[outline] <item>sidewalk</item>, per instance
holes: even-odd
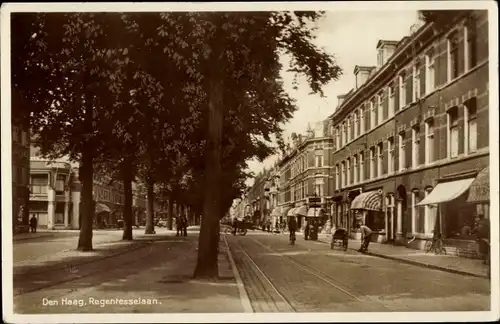
[[[445,255],[436,255],[432,253],[426,253],[421,250],[416,250],[404,247],[387,244],[383,244],[371,242],[367,254],[378,257],[389,259],[414,265],[444,271],[477,277],[488,278],[488,271],[487,266],[483,264],[481,260]],[[360,240],[353,240],[349,239],[349,249],[354,250],[358,250],[361,244]],[[331,234],[320,234],[318,241],[331,244]]]
[[[16,312],[24,314],[46,313],[47,309],[40,304],[44,297],[49,296],[53,300],[81,300],[83,306],[59,304],[51,308],[51,313],[188,313],[238,313],[244,311],[224,240],[221,239],[218,258],[219,278],[211,280],[197,279],[192,278],[197,261],[198,236],[178,237],[172,234],[148,243],[146,248],[140,248],[140,243],[133,249],[130,243],[110,243],[99,248],[99,255],[89,256],[84,260],[92,262],[87,265],[81,264],[70,269],[78,271],[71,275],[50,271],[51,276],[64,276],[66,280],[59,280],[55,285],[16,296],[14,302]],[[81,258],[83,253],[75,251],[52,257],[52,261],[63,263],[76,254]],[[138,303],[131,304],[115,303],[110,305],[107,301],[115,301],[118,299],[123,301],[138,300]],[[102,261],[96,262],[96,258],[109,257]],[[44,273],[44,280],[49,280],[48,273]],[[100,305],[91,302],[91,300],[101,301]]]

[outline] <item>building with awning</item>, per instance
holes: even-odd
[[[381,211],[381,193],[377,191],[371,191],[362,193],[355,197],[351,203],[351,209],[356,210]]]
[[[293,217],[295,216],[294,211],[295,213],[296,208],[290,208],[287,213],[286,216],[289,217]]]
[[[474,178],[468,178],[464,179],[439,183],[437,185],[426,198],[419,203],[418,202],[417,206],[422,206],[436,204],[451,201],[461,196],[470,186],[474,180]]]
[[[304,217],[307,216],[307,206],[303,205],[303,206],[298,207],[294,209],[294,215],[296,216],[300,216]]]
[[[96,203],[95,212],[97,214],[105,212],[110,213],[111,213],[111,208],[104,203],[98,202]]]
[[[322,208],[318,208],[312,207],[314,208],[309,208],[307,212],[307,217],[315,217],[319,218],[324,217],[325,213],[325,210]]]
[[[470,186],[467,201],[473,203],[488,203],[490,200],[490,179],[489,166],[480,171]]]

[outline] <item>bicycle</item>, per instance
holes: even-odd
[[[425,252],[428,253],[432,251],[437,255],[443,254],[446,255],[447,253],[445,247],[444,249],[444,244],[441,233],[437,233],[433,235],[432,241],[427,241],[424,247]]]

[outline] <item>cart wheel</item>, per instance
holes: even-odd
[[[247,234],[247,229],[244,229],[242,232],[242,234],[243,236]]]

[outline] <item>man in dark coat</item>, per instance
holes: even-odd
[[[181,219],[182,217],[182,223],[183,235],[186,236],[187,236],[187,233],[188,221],[186,216],[182,216]]]
[[[35,215],[33,214],[30,220],[29,225],[32,233],[36,233],[37,225],[37,219]]]

